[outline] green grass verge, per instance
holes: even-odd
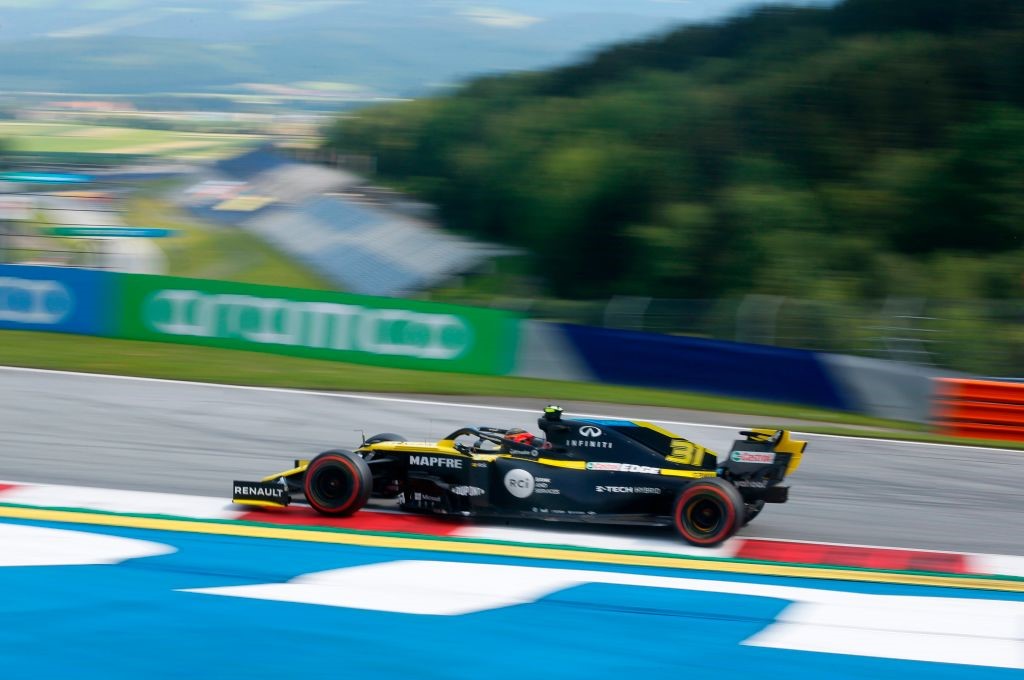
[[[264,137],[256,135],[188,132],[98,125],[54,123],[36,123],[0,121],[0,137],[9,140],[14,151],[25,153],[51,153],[55,152],[143,154],[168,158],[211,158],[231,155]]]
[[[160,247],[168,257],[168,274],[176,276],[224,280],[239,282],[324,290],[337,289],[330,282],[310,271],[244,230],[230,227],[205,227],[198,224],[182,211],[148,192],[143,191],[125,201],[124,221],[131,225],[174,229],[178,235],[160,241]]]
[[[821,425],[798,425],[799,431],[957,444],[975,444],[1017,449],[1024,449],[1024,444],[959,439],[930,434],[924,426],[814,408],[664,390],[510,377],[493,377],[425,371],[402,370],[248,352],[179,345],[21,331],[0,331],[0,365],[27,367],[245,385],[322,390],[417,393],[443,395],[480,395],[537,398],[539,404],[552,401],[573,400],[668,407],[778,418],[777,426],[785,426],[788,420],[820,421]]]

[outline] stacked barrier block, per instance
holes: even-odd
[[[944,378],[938,380],[934,417],[938,433],[954,436],[1017,441],[1024,441],[1024,383],[1001,381]]]

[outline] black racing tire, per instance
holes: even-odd
[[[693,482],[680,491],[673,505],[672,523],[684,540],[693,545],[707,547],[718,545],[733,535],[742,525],[744,514],[744,502],[738,490],[730,483],[717,478],[707,478]]]
[[[364,445],[374,444],[384,442],[396,441],[397,442],[406,441],[406,439],[401,435],[393,433],[380,433],[382,434],[377,434],[370,437],[364,442]]]
[[[340,449],[323,452],[312,460],[306,470],[303,482],[303,489],[307,501],[313,509],[321,514],[331,516],[348,516],[359,510],[367,503],[373,488],[373,477],[369,465],[358,455],[349,451]]]
[[[761,513],[765,505],[765,500],[757,500],[749,503],[745,503],[745,509],[743,526],[747,525]]]

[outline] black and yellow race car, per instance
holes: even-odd
[[[753,429],[742,433],[725,457],[649,422],[611,419],[564,419],[560,407],[548,406],[538,422],[543,438],[521,430],[490,427],[462,427],[436,443],[405,441],[403,437],[388,433],[370,437],[354,450],[333,449],[259,481],[234,481],[233,502],[246,505],[284,506],[299,498],[324,515],[347,516],[363,508],[371,496],[396,499],[401,510],[432,514],[613,523],[671,524],[691,545],[712,546],[722,542],[761,512],[765,504],[786,502],[789,488],[781,483],[799,467],[807,442],[793,440],[786,430]]]

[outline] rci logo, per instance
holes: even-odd
[[[521,469],[512,469],[504,476],[504,484],[509,493],[518,498],[525,499],[533,494],[535,486],[535,480],[532,474],[525,470]]]
[[[587,425],[580,427],[579,432],[582,436],[594,438],[599,437],[603,434],[602,430],[598,427],[591,425]]]

